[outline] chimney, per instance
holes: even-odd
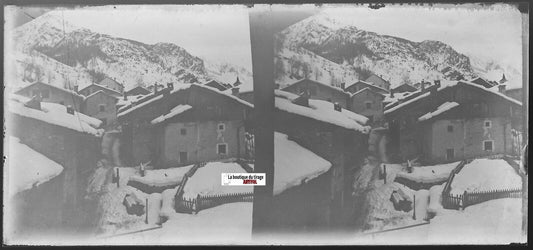
[[[340,112],[342,111],[342,107],[341,106],[337,101],[335,104],[334,102],[334,110]]]
[[[154,84],[154,93],[157,94],[158,94],[158,84],[156,84],[158,83]]]
[[[123,98],[126,102],[128,95],[125,91],[123,94]]]
[[[421,82],[421,92],[425,92],[425,83],[423,79]]]
[[[434,84],[438,87],[437,88],[441,86],[440,84],[440,80],[434,80]]]
[[[347,85],[343,82],[342,84],[341,82],[341,89],[344,90],[345,90],[345,85]]]
[[[75,112],[73,107],[71,106],[73,105],[68,105],[66,108],[67,113],[73,115],[74,115]]]
[[[79,90],[78,85],[76,85],[73,87],[75,92],[78,93],[79,93]]]
[[[238,87],[234,87],[231,89],[232,95],[237,96],[239,95],[239,88]]]
[[[503,85],[498,85],[498,91],[503,94],[507,93],[506,92],[506,85],[505,85],[501,84]]]
[[[394,91],[392,88],[390,91],[390,98],[394,98]]]
[[[167,82],[167,87],[169,90],[173,90],[173,84],[174,83],[170,82],[168,84]]]

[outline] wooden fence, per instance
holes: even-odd
[[[176,207],[182,212],[192,213],[196,213],[201,210],[209,208],[228,203],[239,202],[253,202],[253,192],[249,192],[247,193],[235,193],[225,194],[211,195],[203,196],[199,195],[195,198],[190,199],[182,197],[178,200],[176,200]]]
[[[459,195],[455,195],[451,194],[451,184],[456,174],[460,172],[464,166],[472,161],[472,159],[468,160],[464,160],[451,172],[447,182],[443,190],[442,195],[442,202],[443,208],[448,209],[456,209],[465,208],[468,206],[478,204],[482,202],[491,200],[495,199],[506,198],[521,198],[522,192],[521,188],[513,189],[496,189],[492,190],[471,192],[469,193],[465,191],[464,193]],[[504,159],[506,157],[498,157]]]

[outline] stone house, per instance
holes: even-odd
[[[367,87],[352,94],[349,100],[350,100],[349,110],[358,114],[361,114],[369,119],[369,124],[375,125],[383,123],[383,101],[385,97],[382,93],[375,91],[374,88]]]
[[[389,125],[389,134],[392,144],[390,149],[392,154],[397,156],[397,160],[405,160],[420,157],[421,161],[431,163],[448,162],[471,158],[496,154],[513,154],[513,131],[521,131],[522,109],[522,103],[506,96],[501,92],[489,89],[472,82],[464,81],[447,81],[443,83],[436,81],[434,85],[401,98],[387,105],[384,113]]]
[[[82,106],[82,113],[98,119],[102,121],[102,126],[105,127],[111,126],[116,123],[117,111],[117,107],[116,105],[119,98],[114,95],[110,95],[107,91],[99,90],[87,96]]]
[[[315,197],[327,196],[327,200],[317,203],[327,207],[316,207],[317,211],[323,211],[317,215],[324,224],[319,226],[341,227],[351,215],[352,202],[351,195],[354,174],[361,168],[368,146],[368,137],[369,127],[364,126],[368,119],[331,103],[320,100],[314,100],[305,95],[299,96],[285,91],[275,90],[275,130],[287,135],[289,139],[295,142],[331,163],[332,167],[323,177],[317,178],[316,182],[322,187],[313,190],[321,190]]]
[[[169,84],[166,88],[136,101],[127,106],[123,107],[118,115],[118,119],[122,127],[122,157],[125,164],[134,165],[149,162],[160,168],[187,165],[199,162],[232,158],[244,158],[246,155],[245,134],[248,128],[248,121],[253,105],[236,97],[213,88],[197,84],[181,84],[175,88],[173,84]]]
[[[30,98],[36,95],[41,95],[43,102],[55,103],[67,106],[70,105],[77,111],[80,111],[84,98],[83,96],[77,93],[75,89],[74,90],[70,90],[62,88],[52,85],[41,82],[35,82],[15,92],[15,94],[23,96]]]
[[[60,104],[41,102],[36,99],[29,99],[22,96],[12,95],[6,102],[6,134],[20,139],[21,143],[61,165],[64,169],[61,174],[50,181],[42,185],[23,192],[16,197],[17,214],[22,225],[31,228],[63,228],[71,226],[80,229],[91,224],[91,208],[84,199],[86,185],[92,170],[96,168],[96,163],[101,157],[100,144],[103,131],[98,128],[102,125],[100,120],[85,115],[64,106]]]

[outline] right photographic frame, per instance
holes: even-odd
[[[527,242],[528,46],[529,4],[510,4],[433,4],[429,5],[391,4],[284,6],[255,7],[250,12],[250,30],[254,79],[256,123],[256,173],[266,173],[266,186],[255,186],[252,235],[259,241],[293,244],[504,244]]]

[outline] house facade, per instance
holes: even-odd
[[[309,92],[310,97],[311,99],[322,100],[334,103],[339,103],[344,109],[348,108],[349,98],[349,94],[347,93],[341,88],[336,87],[308,79],[303,79],[292,84],[282,89],[284,91],[290,92],[298,95],[305,91]]]
[[[390,82],[382,78],[382,76],[379,76],[375,74],[371,74],[366,80],[365,78],[365,82],[367,82],[379,87],[388,90],[386,91],[390,90]]]
[[[375,125],[383,123],[383,101],[385,97],[383,94],[379,93],[370,87],[365,88],[352,94],[350,98],[350,111],[363,115],[369,119],[369,124]]]
[[[58,87],[48,84],[40,82],[36,82],[17,91],[15,94],[31,98],[32,97],[40,94],[43,102],[55,103],[67,106],[72,106],[75,110],[80,111],[84,99],[82,95],[78,94],[74,91]]]
[[[102,90],[93,93],[86,97],[82,109],[82,113],[98,119],[102,121],[102,126],[107,127],[116,124],[117,111],[117,107],[116,105],[119,98],[114,95],[110,95],[106,92]]]
[[[477,84],[465,81],[455,81],[442,84],[436,84],[388,105],[384,113],[389,125],[389,133],[392,144],[391,152],[399,159],[404,160],[420,157],[422,161],[430,163],[455,161],[465,159],[496,154],[513,154],[513,135],[512,130],[521,131],[522,107],[521,103],[504,95],[499,92],[491,90]]]
[[[160,168],[187,165],[199,162],[232,158],[242,158],[246,156],[245,134],[252,105],[235,97],[221,92],[214,88],[194,84],[181,86],[179,90],[170,86],[156,94],[150,95],[128,107],[124,107],[118,115],[119,121],[122,125],[122,132],[123,158],[132,165],[149,162]]]

